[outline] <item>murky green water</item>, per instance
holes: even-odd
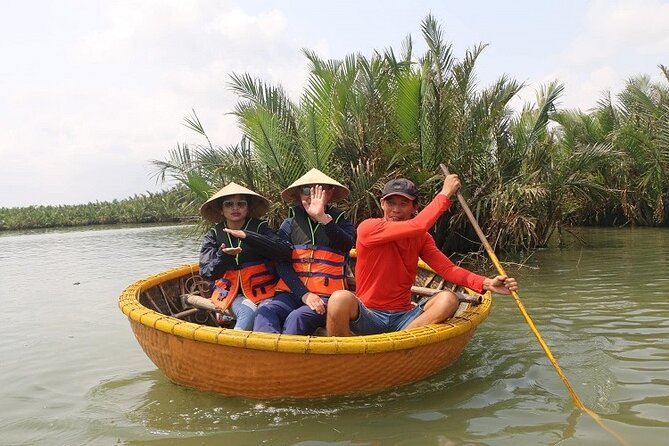
[[[31,444],[297,445],[606,445],[618,443],[587,416],[575,411],[570,397],[510,298],[497,296],[492,311],[456,365],[427,380],[375,396],[304,401],[258,401],[217,396],[179,387],[168,381],[143,354],[117,304],[117,296],[130,283],[149,274],[196,260],[199,243],[185,227],[142,228],[0,234],[0,288],[3,322],[0,326],[0,444]],[[523,301],[582,401],[604,419],[605,424],[635,445],[666,444],[669,426],[669,229],[578,229],[590,246],[538,252],[530,260],[526,269],[507,268],[521,280]]]

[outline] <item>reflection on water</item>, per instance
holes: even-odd
[[[455,365],[426,380],[376,395],[303,401],[288,400],[262,401],[218,396],[174,385],[145,357],[117,306],[118,295],[128,284],[149,274],[196,260],[199,242],[188,227],[144,227],[77,231],[35,231],[26,234],[0,233],[0,277],[5,323],[0,325],[0,354],[2,358],[0,427],[6,444],[151,444],[384,445],[554,445],[608,445],[616,442],[588,417],[580,414],[510,298],[497,296],[491,314]],[[512,271],[521,281],[523,301],[582,401],[602,416],[606,424],[634,444],[662,444],[669,431],[669,302],[664,291],[669,283],[669,231],[658,229],[626,230],[580,229],[580,236],[589,241],[589,246],[537,252],[530,260],[533,267]]]

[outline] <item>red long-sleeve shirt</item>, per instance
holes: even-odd
[[[412,308],[410,287],[414,284],[419,257],[440,275],[450,282],[467,287],[482,293],[484,277],[457,266],[437,248],[433,238],[427,231],[434,225],[439,217],[450,205],[450,199],[439,193],[415,218],[405,221],[388,221],[382,218],[372,218],[361,222],[358,228],[356,245],[357,259],[355,271],[356,281],[356,294],[367,308],[397,311],[406,311]]]

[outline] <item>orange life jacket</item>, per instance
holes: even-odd
[[[227,309],[237,295],[242,294],[250,300],[255,303],[274,296],[275,288],[278,279],[273,262],[262,258],[261,253],[247,248],[235,257],[236,266],[227,270],[224,275],[215,281],[211,299],[214,304],[223,311]],[[233,239],[226,233],[222,231],[224,224],[220,224],[215,227],[218,246],[222,241],[226,241],[228,246],[234,246]],[[251,218],[243,228],[256,232],[260,232],[260,227],[267,222]],[[237,239],[239,247],[243,242]]]
[[[338,251],[321,246],[313,245],[297,245],[293,247],[292,256],[293,269],[306,287],[310,292],[321,295],[329,295],[337,290],[346,289],[345,284],[345,270],[346,260],[345,256]],[[285,291],[289,291],[289,289],[282,279],[276,286],[276,290]]]
[[[318,224],[314,225],[304,210],[298,206],[297,210],[291,209],[294,215],[291,224],[290,240],[293,245],[292,258],[292,265],[298,277],[310,292],[321,295],[329,295],[338,290],[345,289],[345,268],[347,261],[346,254],[330,247],[330,241],[325,232]],[[344,214],[335,208],[328,208],[327,212],[334,217],[335,224]],[[281,279],[276,287],[276,291],[291,291],[286,283]]]
[[[215,288],[211,297],[212,302],[223,311],[228,308],[232,301],[238,294],[242,294],[254,303],[257,303],[274,295],[277,280],[277,276],[269,265],[263,262],[242,265],[237,269],[233,269],[227,270],[223,276],[214,282]]]

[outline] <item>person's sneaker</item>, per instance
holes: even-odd
[[[216,320],[220,327],[225,328],[232,328],[234,325],[235,321],[230,315],[221,313],[220,312],[216,312],[215,314]]]
[[[319,327],[314,331],[313,336],[327,336],[327,333],[325,328],[323,327]]]

